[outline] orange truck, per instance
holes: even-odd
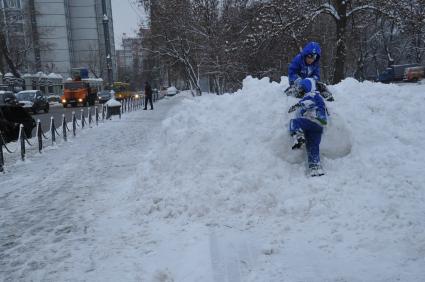
[[[84,68],[73,68],[72,71],[72,79],[64,83],[64,88],[63,95],[61,98],[61,104],[66,108],[69,104],[73,107],[80,105],[94,106],[97,96],[97,89],[91,87],[89,82],[83,80],[88,78],[88,70]]]

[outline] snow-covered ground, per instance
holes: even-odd
[[[330,125],[323,137],[322,160],[327,174],[319,178],[306,177],[305,154],[291,151],[287,128],[289,117],[286,110],[297,100],[282,95],[287,83],[269,83],[267,79],[246,78],[243,89],[231,95],[193,97],[186,92],[156,103],[155,111],[137,111],[83,132],[76,138],[48,149],[41,155],[31,153],[26,162],[12,160],[6,155],[7,173],[0,176],[0,281],[145,281],[160,282],[325,281],[425,281],[425,217],[424,131],[425,84],[385,85],[348,79],[331,88],[337,101],[328,104],[330,112]]]

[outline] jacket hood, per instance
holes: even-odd
[[[314,79],[310,78],[305,78],[307,79],[302,79],[300,83],[301,88],[306,92],[304,93],[308,93],[316,91],[316,84]]]
[[[316,54],[317,56],[316,60],[314,61],[317,62],[320,58],[321,54],[321,50],[320,45],[316,42],[310,42],[303,48],[302,53],[303,58],[309,54]]]

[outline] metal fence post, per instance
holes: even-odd
[[[72,120],[73,134],[74,138],[76,135],[76,131],[77,123],[75,111],[73,111],[72,114]]]
[[[105,113],[106,109],[105,104],[102,104],[102,121],[104,121],[105,117]]]
[[[56,141],[55,128],[54,118],[52,115],[51,120],[51,127],[50,129],[51,131],[52,145],[55,145]]]
[[[81,124],[82,130],[84,128],[85,124],[84,110],[82,108],[81,111]]]
[[[4,143],[3,145],[3,138],[1,130],[0,132],[0,172],[3,172],[4,170],[4,162],[3,147]]]
[[[25,147],[25,143],[24,128],[23,124],[20,124],[19,138],[21,147],[21,157],[22,161],[25,161],[25,152],[26,154]]]
[[[89,128],[91,126],[92,120],[91,109],[92,108],[88,107],[88,120]]]
[[[63,139],[66,143],[67,140],[67,127],[65,114],[63,114],[62,117],[62,125]]]
[[[39,153],[41,153],[43,148],[42,131],[40,118],[39,120],[38,118],[37,122],[36,137],[37,135],[38,145]]]
[[[96,105],[95,110],[95,116],[96,126],[98,126],[99,118],[98,112],[98,108]]]

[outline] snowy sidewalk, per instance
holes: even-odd
[[[138,166],[147,150],[147,143],[154,142],[162,120],[167,116],[167,111],[178,103],[180,99],[176,96],[175,99],[163,100],[155,104],[155,111],[138,111],[124,115],[122,121],[117,118],[92,129],[86,129],[68,143],[46,151],[42,155],[30,156],[25,163],[8,164],[8,173],[0,176],[0,281],[65,281],[96,280],[97,260],[101,257],[115,259],[120,252],[126,252],[125,248],[134,249],[131,245],[126,245],[126,236],[142,236],[131,232],[135,229],[130,227],[129,214],[114,214],[114,207],[120,206],[119,212],[126,211],[127,198],[134,186],[130,182],[137,173]],[[119,277],[109,277],[110,281],[128,281],[123,274],[127,273],[126,262],[130,267],[139,260],[135,259],[114,265],[119,268]]]

